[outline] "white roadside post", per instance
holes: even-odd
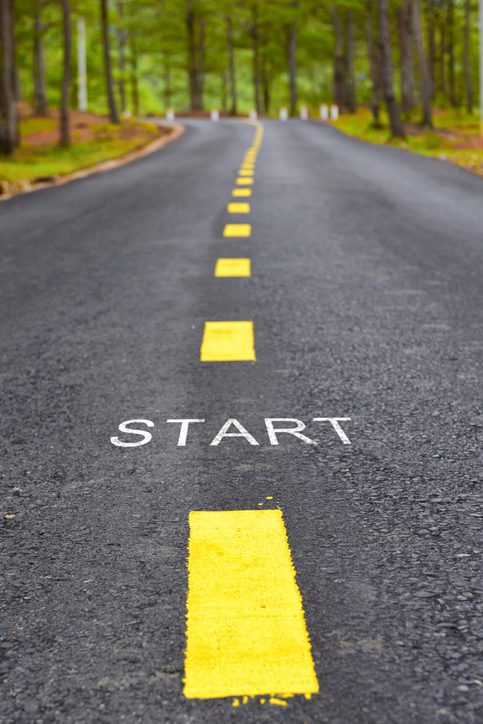
[[[86,58],[86,39],[85,22],[83,17],[79,17],[77,20],[77,47],[78,81],[78,106],[80,111],[86,111],[88,102],[87,93],[87,81]]]
[[[335,104],[331,106],[330,111],[330,118],[332,121],[336,121],[339,117],[339,107]]]
[[[249,119],[253,121],[256,121],[258,117],[258,115],[256,109],[251,109],[249,113]]]
[[[288,115],[287,108],[283,107],[281,109],[280,107],[279,117],[281,121],[286,121],[288,117]]]
[[[328,121],[329,117],[329,109],[327,105],[323,103],[320,107],[320,119],[325,122]]]
[[[166,114],[166,120],[169,122],[174,122],[175,118],[175,114],[173,110],[171,109],[167,109]]]
[[[219,121],[219,111],[215,109],[214,108],[211,112],[211,120],[215,122]]]
[[[300,109],[300,119],[305,121],[308,120],[308,110],[306,106],[302,106]]]

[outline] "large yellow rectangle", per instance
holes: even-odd
[[[250,277],[251,273],[251,262],[250,258],[219,258],[216,263],[215,270],[215,277]]]
[[[202,362],[249,361],[256,361],[253,325],[253,321],[206,321],[200,353],[200,358]]]
[[[226,238],[243,238],[250,237],[251,233],[251,224],[227,224],[224,228],[223,236]]]
[[[192,512],[189,519],[190,529],[188,570],[187,633],[184,690],[185,697],[202,699],[235,696],[254,696],[268,694],[312,694],[320,690],[314,668],[301,598],[297,585],[282,514],[279,510],[243,510],[214,512]]]
[[[240,198],[241,197],[250,197],[252,194],[252,189],[246,188],[234,188],[232,192],[232,196]]]
[[[238,177],[236,180],[236,184],[239,185],[253,185],[253,178],[249,177]]]
[[[251,208],[249,203],[239,202],[230,202],[227,206],[228,213],[233,214],[246,214],[250,213]]]

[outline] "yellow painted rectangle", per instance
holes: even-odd
[[[200,361],[205,362],[246,361],[256,361],[253,325],[253,321],[211,321],[205,323],[204,334],[200,352]]]
[[[236,181],[236,184],[239,185],[252,185],[253,183],[253,178],[247,177],[238,177]]]
[[[251,260],[248,258],[218,258],[215,268],[215,277],[251,277]]]
[[[243,176],[253,176],[254,174],[254,170],[252,169],[247,169],[243,167],[241,167],[239,173]]]
[[[246,214],[250,213],[251,208],[249,203],[244,203],[230,202],[227,206],[228,213],[237,214]]]
[[[315,672],[300,593],[297,585],[282,514],[280,510],[241,510],[243,511],[191,512],[189,519],[190,529],[188,571],[187,630],[187,647],[185,665],[184,693],[186,697],[202,699],[235,696],[310,694],[318,692],[319,688]]]
[[[224,228],[223,236],[226,238],[232,238],[249,237],[251,234],[251,224],[227,224]]]
[[[252,194],[252,189],[246,188],[234,188],[232,192],[232,196],[235,197],[241,198],[242,197],[250,197]]]

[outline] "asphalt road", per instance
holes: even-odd
[[[188,122],[185,136],[158,153],[111,172],[9,200],[0,205],[0,356],[2,447],[0,656],[1,722],[317,722],[335,724],[483,722],[482,520],[483,180],[442,162],[361,143],[316,123],[266,121],[253,184],[250,239],[223,239],[226,211],[240,164],[255,132],[247,122]],[[189,511],[263,509],[282,508],[321,692],[309,699],[297,695],[278,707],[253,699],[235,708],[231,699],[187,699],[183,694],[186,614],[188,523]],[[199,356],[204,324],[208,320],[253,320],[257,362],[202,363]],[[119,448],[109,442],[118,432],[120,422],[135,418],[152,420],[152,441],[137,448]],[[316,447],[285,433],[271,446],[264,423],[266,417],[301,419]],[[251,257],[251,278],[214,278],[217,257]],[[240,437],[209,444],[228,418],[236,418],[260,444],[256,447]],[[342,425],[352,444],[345,445],[329,423],[312,423],[313,417],[351,417]],[[179,418],[205,418],[191,425],[186,446],[178,448]]]

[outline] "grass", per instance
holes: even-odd
[[[434,116],[434,130],[424,130],[418,127],[415,122],[406,124],[407,139],[391,139],[388,126],[387,117],[383,113],[381,127],[374,127],[370,111],[366,109],[360,109],[357,113],[349,115],[342,115],[334,124],[337,128],[345,133],[375,144],[387,144],[412,151],[420,154],[439,158],[456,164],[483,175],[483,145],[479,136],[479,117],[455,111],[435,111]]]
[[[50,118],[26,118],[21,121],[20,132],[23,140],[21,145],[11,157],[5,157],[0,160],[0,193],[13,191],[29,187],[39,178],[64,176],[95,165],[104,161],[118,158],[134,150],[142,147],[159,136],[160,132],[156,125],[134,120],[124,120],[120,126],[102,122],[80,124],[81,128],[72,130],[72,142],[69,148],[61,148],[57,142],[57,120]]]

